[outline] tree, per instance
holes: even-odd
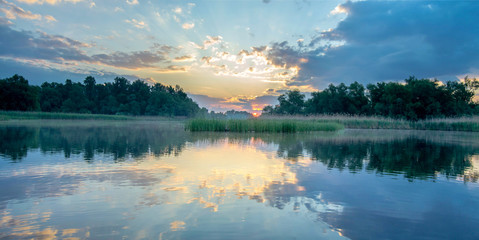
[[[346,112],[350,114],[367,114],[369,110],[368,103],[369,105],[368,99],[365,94],[365,90],[364,86],[359,83],[355,81],[355,82],[349,85],[347,94],[348,102],[349,103],[346,107]]]
[[[146,109],[148,104],[148,100],[150,97],[150,88],[145,82],[138,79],[132,83],[128,90],[130,94],[130,99],[134,100],[135,102],[131,104],[130,105],[130,113],[137,113],[133,115],[143,115],[146,113]]]
[[[277,113],[284,114],[298,114],[303,113],[304,107],[304,101],[305,95],[303,94],[298,90],[290,90],[283,94],[278,97],[279,105],[279,106],[276,110]]]
[[[265,106],[262,110],[262,114],[268,114],[270,115],[274,114],[274,108],[270,105]]]
[[[44,82],[41,86],[39,101],[41,111],[48,112],[60,112],[64,100],[60,91],[60,88],[62,88],[63,84],[59,83],[52,83]]]
[[[97,105],[95,103],[97,99],[96,85],[96,81],[94,77],[90,76],[87,76],[83,82],[84,84],[84,93],[86,97],[87,101],[87,106],[89,112],[94,113],[98,112],[97,107]]]
[[[479,87],[479,81],[465,77],[464,81],[457,81],[442,83],[435,79],[418,79],[414,77],[410,77],[402,83],[392,82],[382,82],[367,85],[367,92],[363,85],[355,82],[347,86],[342,83],[336,86],[332,84],[322,91],[311,93],[312,97],[304,103],[303,108],[298,104],[294,105],[292,99],[300,99],[301,92],[297,92],[293,93],[290,91],[280,96],[278,100],[280,104],[275,107],[271,106],[267,106],[263,109],[263,113],[276,114],[298,114],[298,109],[302,109],[299,113],[310,114],[347,114],[378,115],[396,118],[403,118],[411,120],[418,120],[432,117],[457,116],[479,113],[479,109],[478,104],[473,101],[475,92]]]
[[[34,111],[39,109],[38,96],[39,91],[38,87],[29,86],[28,80],[21,76],[16,74],[9,78],[4,79],[0,80],[0,110],[5,110]]]
[[[368,99],[365,95],[365,87],[357,82],[353,82],[349,87],[342,83],[337,86],[331,84],[324,90],[320,92],[312,92],[312,98],[306,102],[306,112],[310,114],[334,114],[338,113],[349,114],[367,114],[369,111]]]

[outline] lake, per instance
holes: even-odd
[[[98,121],[24,121],[0,123],[0,239],[271,239],[479,239],[479,133],[428,131],[368,130],[348,129],[332,133],[319,132],[302,134],[259,134],[195,133],[185,132],[181,123],[136,121],[122,122]]]

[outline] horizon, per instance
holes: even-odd
[[[259,113],[264,106],[273,104],[279,95],[289,90],[297,89],[305,93],[321,90],[331,84],[359,82],[364,85],[384,81],[401,81],[412,75],[421,78],[437,78],[442,81],[459,80],[465,76],[478,77],[479,57],[472,54],[479,50],[478,2],[439,2],[421,1],[417,2],[363,1],[359,2],[341,1],[296,1],[292,2],[269,0],[220,2],[172,1],[153,3],[140,0],[113,1],[59,0],[0,0],[0,30],[4,38],[0,43],[1,72],[3,78],[18,73],[35,85],[53,81],[64,82],[67,78],[78,83],[91,74],[99,83],[111,81],[118,75],[132,81],[138,79],[151,83],[161,83],[167,85],[179,85],[202,107],[219,112],[231,110]]]

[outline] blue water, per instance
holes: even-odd
[[[4,123],[0,125],[0,239],[277,239],[479,239],[479,169],[479,134],[470,133],[384,130],[346,130],[335,133],[283,134],[244,134],[190,133],[183,131],[182,124],[170,122],[74,122],[27,121],[16,123]]]

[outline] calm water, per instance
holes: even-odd
[[[0,124],[0,239],[11,239],[257,239],[479,239],[479,134],[468,133],[367,130],[346,130],[336,133],[293,134],[238,134],[186,133],[180,124],[139,122],[129,123],[101,122],[43,122],[33,121],[20,124]]]

